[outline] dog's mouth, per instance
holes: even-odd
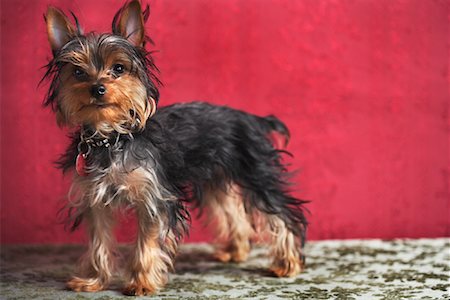
[[[113,103],[97,102],[92,102],[92,103],[85,105],[83,105],[80,109],[80,110],[89,109],[93,109],[91,108],[98,109],[104,109],[117,106]]]
[[[114,106],[115,106],[114,104],[106,103],[93,103],[95,104],[90,104],[93,106],[97,108],[101,108],[100,109],[109,107]]]

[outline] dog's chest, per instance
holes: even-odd
[[[174,200],[175,197],[165,188],[161,185],[155,168],[147,165],[136,166],[131,169],[119,159],[115,159],[107,168],[101,168],[93,164],[87,167],[87,176],[80,176],[76,175],[72,190],[79,196],[75,196],[86,205],[92,206],[99,205],[105,205],[118,206],[122,205],[131,206],[143,205],[156,212],[159,201]]]

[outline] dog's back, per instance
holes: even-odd
[[[301,251],[305,238],[307,223],[302,207],[304,202],[288,194],[290,174],[281,160],[281,152],[274,147],[269,135],[273,131],[277,131],[288,140],[289,134],[286,126],[274,116],[260,117],[227,107],[197,102],[186,104],[179,104],[161,108],[147,126],[146,132],[150,134],[155,126],[161,127],[177,146],[184,163],[184,169],[174,170],[172,179],[184,192],[185,198],[201,210],[206,209],[211,222],[215,223],[219,237],[225,241],[225,246],[217,251],[217,258],[226,261],[245,261],[250,249],[249,241],[255,236],[268,231],[272,239],[272,251],[274,259],[272,270],[279,276],[294,276],[302,269],[303,257]]]

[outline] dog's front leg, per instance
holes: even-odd
[[[74,277],[66,283],[68,288],[75,291],[93,292],[101,290],[106,288],[111,277],[114,266],[114,254],[113,249],[115,242],[112,231],[114,223],[113,213],[109,206],[99,205],[86,209],[84,215],[88,229],[89,235],[89,247],[87,252],[81,259],[78,268],[79,277]]]
[[[168,279],[168,273],[172,266],[172,256],[176,249],[176,243],[166,223],[164,213],[161,212],[156,215],[152,214],[144,204],[136,208],[138,223],[138,236],[135,246],[134,253],[129,266],[129,280],[123,294],[140,296],[144,295],[153,294],[165,285]]]

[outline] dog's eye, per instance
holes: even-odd
[[[117,74],[123,74],[125,72],[125,68],[124,65],[120,64],[115,64],[113,67],[113,71]]]
[[[79,68],[75,68],[73,72],[73,75],[78,79],[84,79],[82,78],[86,77],[87,73],[83,70]]]

